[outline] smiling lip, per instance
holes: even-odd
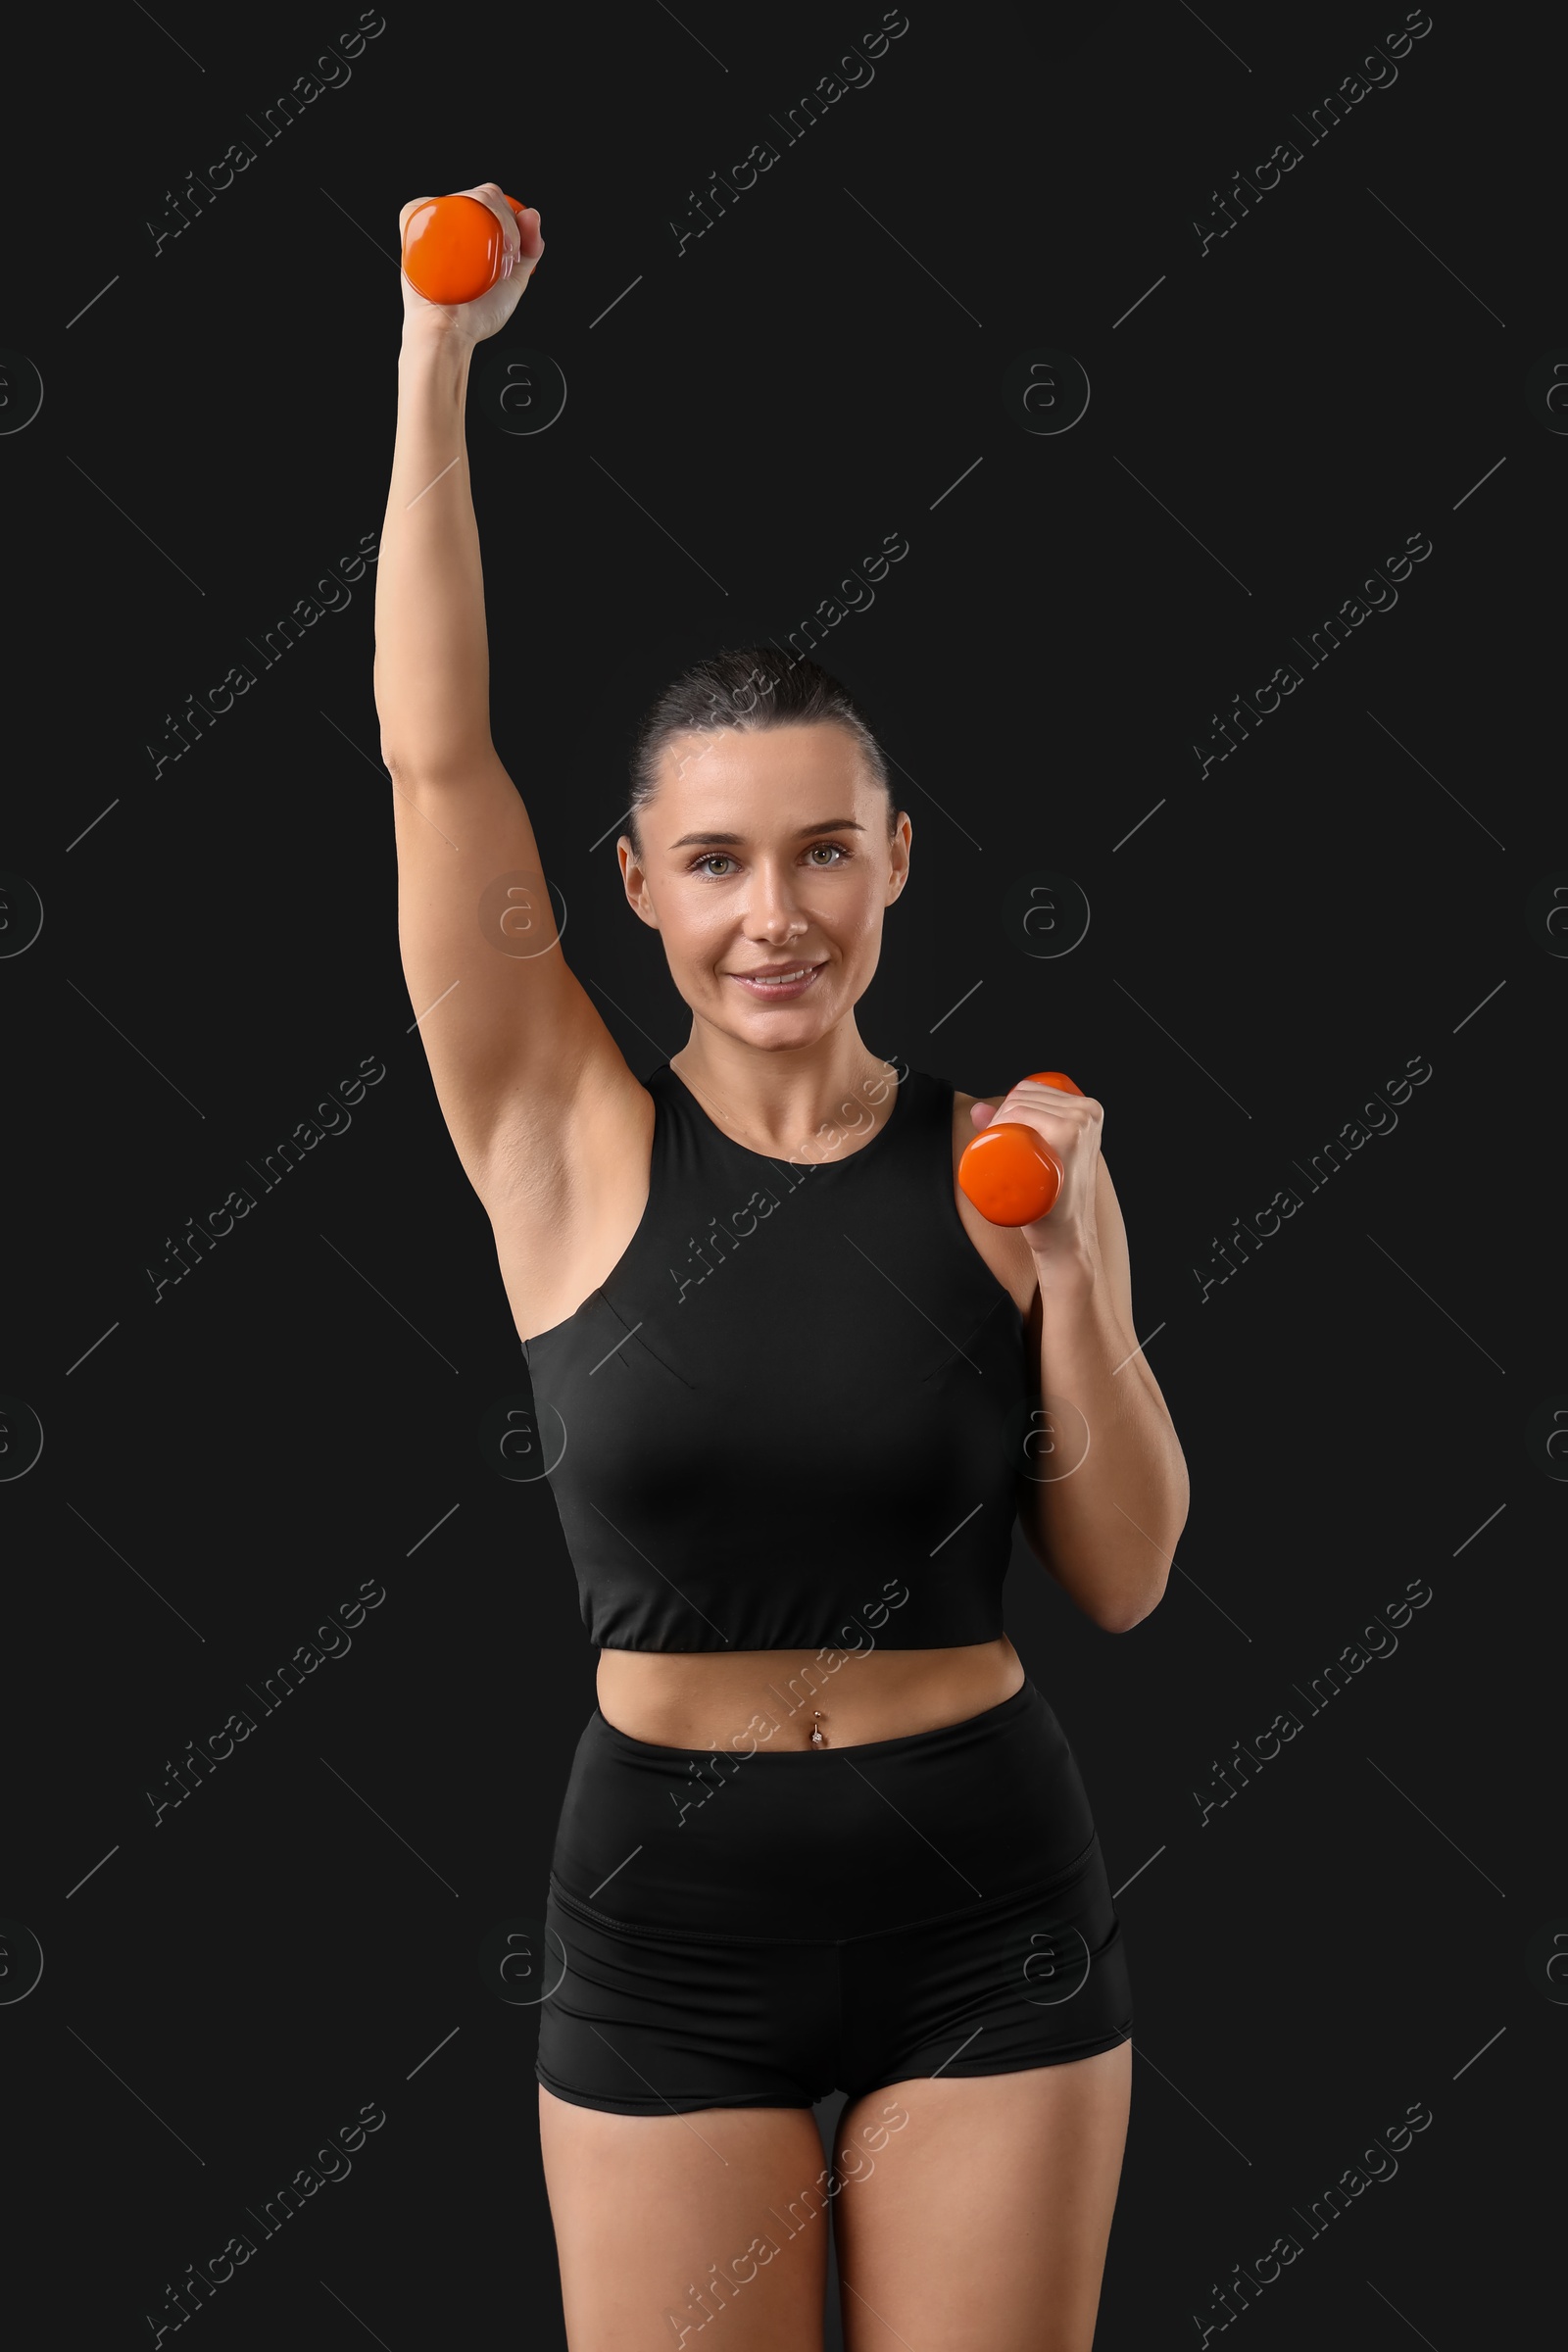
[[[742,984],[758,999],[785,1001],[792,999],[808,987],[822,966],[821,962],[804,965],[798,962],[771,967],[757,967],[753,970],[727,974]],[[788,981],[781,976],[787,972],[799,975]]]

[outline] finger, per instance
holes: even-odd
[[[1054,1140],[1061,1149],[1066,1149],[1069,1135],[1085,1136],[1098,1132],[1102,1124],[1102,1107],[1091,1097],[1066,1097],[1057,1090],[1027,1082],[1012,1092],[996,1114],[997,1120],[1021,1119],[1048,1140]]]
[[[1013,1089],[1013,1097],[1029,1102],[1043,1110],[1061,1116],[1088,1115],[1102,1115],[1102,1106],[1097,1099],[1081,1093],[1069,1094],[1039,1081],[1024,1080]]]
[[[1033,1112],[1074,1124],[1086,1124],[1092,1115],[1091,1099],[1083,1097],[1069,1097],[1054,1089],[1031,1082],[1021,1082],[1008,1096],[999,1116],[1005,1114],[1009,1105],[1024,1107]]]
[[[515,218],[499,184],[491,180],[461,192],[486,205],[496,217],[502,227],[506,249],[515,262],[518,254],[519,240]]]

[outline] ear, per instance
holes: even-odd
[[[646,902],[648,897],[646,874],[627,835],[622,834],[615,845],[626,902],[646,926],[657,931],[661,928],[657,916]]]

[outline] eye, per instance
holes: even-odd
[[[692,860],[688,868],[688,873],[701,874],[704,878],[718,880],[729,878],[728,874],[713,874],[710,870],[714,863],[720,863],[733,867],[737,861],[727,853],[702,853]],[[836,862],[833,866],[821,861],[817,863],[816,870],[825,871],[837,870],[837,864],[849,860],[855,853],[849,845],[831,841],[821,841],[810,845],[807,856],[813,861],[818,851],[827,851],[834,856]]]

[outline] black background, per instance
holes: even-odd
[[[1561,1392],[1562,1226],[1549,1207],[1567,964],[1529,898],[1564,867],[1555,710],[1565,439],[1526,400],[1529,369],[1567,342],[1558,243],[1562,43],[1537,19],[1441,7],[1397,73],[1315,146],[1297,125],[1404,11],[912,9],[874,75],[791,146],[772,123],[882,17],[878,8],[404,12],[270,144],[248,125],[356,16],[164,6],[13,33],[5,419],[36,368],[43,408],[0,446],[10,514],[7,1069],[11,1274],[0,1387],[43,1425],[34,1467],[10,1410],[6,2039],[14,2276],[29,2344],[123,2343],[364,2101],[387,2114],[355,2162],[192,2321],[209,2343],[564,2343],[535,2125],[534,2012],[493,1998],[478,1965],[486,1932],[534,1906],[594,1670],[549,1489],[504,1484],[479,1455],[479,1422],[524,1376],[485,1220],[444,1134],[398,965],[390,808],[371,691],[373,571],[161,772],[169,723],[381,523],[394,423],[399,204],[490,175],[542,210],[548,254],[498,348],[549,354],[569,393],[548,433],[508,436],[469,407],[493,660],[493,729],[569,910],[565,949],[639,1075],[685,1042],[688,1016],[614,873],[626,732],[648,693],[693,652],[794,630],[891,531],[910,552],[817,653],[864,701],[907,787],[914,862],[859,1022],[867,1044],[989,1093],[1049,1062],[1096,1093],[1131,1241],[1136,1314],[1191,1464],[1193,1511],[1164,1605],[1129,1639],[1099,1634],[1015,1547],[1008,1629],[1080,1756],[1131,1947],[1142,2066],[1096,2344],[1109,2352],[1198,2340],[1192,2316],[1414,2101],[1433,2126],[1236,2324],[1260,2348],[1497,2341],[1544,2286],[1566,2016],[1526,1944],[1567,1918],[1560,1817],[1561,1491],[1525,1429]],[[367,1578],[386,1593],[338,1657],[157,1826],[148,1792]],[[149,1268],[366,1056],[386,1069],[337,1135],[157,1302]],[[1398,1641],[1206,1823],[1194,1793],[1414,1579],[1433,1592]],[[1068,434],[1027,433],[1002,397],[1008,366],[1047,348],[1076,356],[1093,397]],[[1070,956],[1020,954],[1007,895],[1041,870],[1078,881],[1093,922]],[[1418,532],[1434,551],[1317,670],[1293,649]],[[1294,1173],[1415,1056],[1433,1075],[1317,1194]],[[1225,760],[1200,772],[1215,715],[1293,660],[1303,684]],[[681,253],[692,191],[770,136],[780,161]],[[1293,136],[1302,162],[1204,253],[1215,192]],[[154,253],[172,191],[244,136],[257,161]],[[1205,1298],[1218,1240],[1292,1183],[1303,1207]]]

